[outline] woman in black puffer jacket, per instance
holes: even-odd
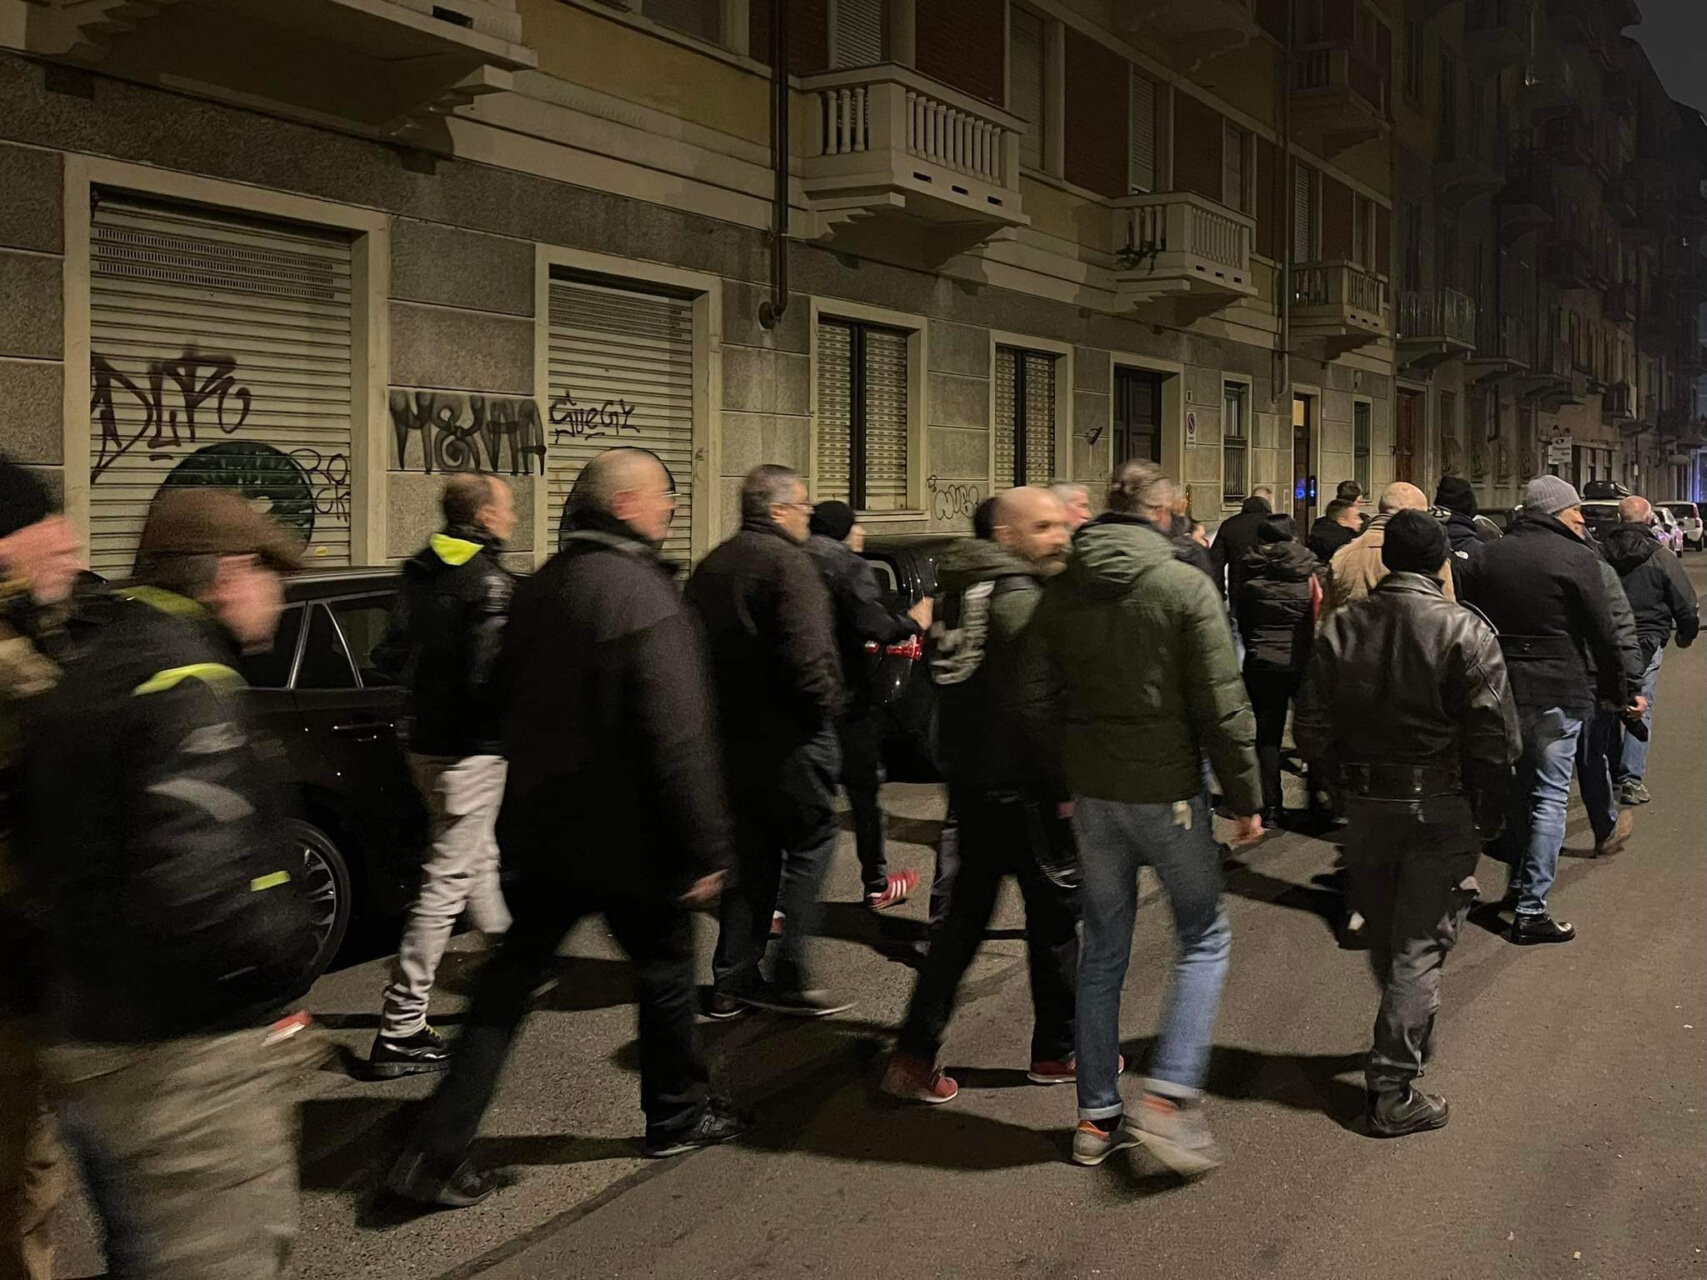
[[[1296,537],[1292,517],[1272,514],[1258,527],[1258,544],[1241,558],[1241,584],[1235,604],[1237,621],[1245,647],[1244,678],[1255,714],[1257,751],[1263,789],[1265,826],[1280,827],[1283,818],[1280,770],[1281,748],[1289,706],[1300,686],[1311,654],[1317,602],[1320,598],[1319,561]]]

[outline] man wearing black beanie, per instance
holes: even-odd
[[[1446,513],[1444,523],[1453,555],[1460,560],[1471,560],[1479,552],[1483,544],[1475,519],[1478,510],[1474,492],[1468,480],[1463,477],[1447,475],[1441,478],[1437,487],[1433,505]]]
[[[1447,532],[1425,512],[1399,511],[1386,524],[1382,558],[1389,573],[1367,596],[1332,613],[1319,636],[1295,713],[1294,738],[1312,766],[1334,771],[1350,825],[1346,844],[1353,908],[1365,916],[1371,966],[1383,992],[1366,1066],[1367,1127],[1372,1135],[1394,1137],[1442,1127],[1449,1117],[1446,1101],[1412,1086],[1429,1060],[1441,970],[1478,888],[1473,875],[1483,840],[1496,832],[1504,813],[1511,766],[1521,748],[1518,717],[1497,635],[1474,610],[1445,599],[1435,574],[1447,552]]]

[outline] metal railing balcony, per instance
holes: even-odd
[[[1223,295],[1229,301],[1238,296],[1254,296],[1256,289],[1250,266],[1255,230],[1254,220],[1191,192],[1173,192],[1123,197],[1113,201],[1113,232],[1117,248],[1116,288],[1123,305],[1138,305],[1174,294]]]
[[[1396,336],[1402,341],[1414,340],[1445,343],[1468,349],[1475,348],[1477,331],[1477,307],[1474,299],[1455,289],[1443,287],[1429,290],[1412,290],[1401,293]]]

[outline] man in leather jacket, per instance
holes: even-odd
[[[1353,904],[1365,917],[1371,964],[1383,992],[1366,1069],[1368,1128],[1377,1136],[1397,1136],[1442,1127],[1448,1120],[1447,1102],[1412,1087],[1429,1060],[1441,969],[1477,891],[1474,871],[1483,839],[1497,830],[1506,802],[1511,767],[1521,748],[1519,721],[1497,635],[1476,612],[1445,599],[1435,573],[1447,554],[1448,538],[1437,522],[1423,512],[1399,511],[1387,521],[1382,555],[1388,574],[1368,596],[1331,614],[1320,633],[1297,708],[1293,732],[1306,759],[1337,774],[1349,823],[1347,846]]]
[[[375,651],[375,664],[399,677],[410,693],[411,722],[407,736],[410,771],[430,814],[430,848],[384,996],[379,1028],[370,1053],[370,1072],[380,1079],[443,1069],[450,1047],[427,1022],[427,1009],[436,971],[457,918],[466,909],[475,928],[490,936],[503,934],[510,922],[500,888],[495,824],[505,785],[506,763],[499,744],[501,710],[491,688],[515,581],[498,557],[516,522],[509,485],[493,476],[465,472],[448,477],[441,497],[446,526],[407,565],[387,635]]]

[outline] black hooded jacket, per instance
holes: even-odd
[[[1447,534],[1453,556],[1460,561],[1473,559],[1480,554],[1486,544],[1472,516],[1449,509],[1443,525]]]
[[[1359,536],[1360,530],[1347,527],[1331,516],[1324,515],[1317,518],[1310,528],[1307,546],[1322,564],[1329,564],[1336,552]]]
[[[1636,620],[1637,633],[1645,659],[1668,642],[1675,627],[1679,647],[1689,647],[1699,630],[1698,599],[1675,553],[1659,544],[1649,525],[1625,522],[1613,527],[1602,536],[1603,553],[1619,575]]]
[[[1242,573],[1240,562],[1245,553],[1258,544],[1258,526],[1273,512],[1270,504],[1262,498],[1250,497],[1245,500],[1239,513],[1222,521],[1209,551],[1211,565],[1218,588],[1225,574],[1227,599],[1236,602]]]
[[[834,611],[834,630],[847,695],[843,715],[849,720],[865,716],[871,709],[871,677],[875,662],[864,650],[868,642],[883,646],[898,644],[921,633],[917,623],[905,613],[893,613],[886,606],[870,564],[844,542],[821,534],[812,534],[806,547],[817,565],[830,595]]]
[[[1245,670],[1280,672],[1302,672],[1308,664],[1313,638],[1312,587],[1321,566],[1311,551],[1290,536],[1292,525],[1291,517],[1269,517],[1262,526],[1264,541],[1244,554],[1240,562],[1241,585],[1235,603],[1235,615],[1245,646]]]

